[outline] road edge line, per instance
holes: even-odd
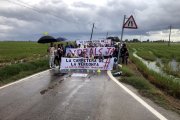
[[[9,86],[22,82],[28,80],[28,79],[39,75],[50,70],[49,68],[48,70],[42,71],[34,74],[26,77],[18,80],[5,85],[0,87],[0,90]]]
[[[158,118],[161,120],[169,120],[166,118],[156,110],[148,104],[142,99],[130,90],[121,83],[115,78],[112,76],[111,71],[107,71],[108,76],[116,83],[124,90],[136,100],[141,104],[153,114]]]

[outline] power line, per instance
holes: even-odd
[[[40,12],[36,10],[26,6],[13,1],[7,0],[9,2],[17,5],[20,6],[30,9],[38,13],[40,13]]]
[[[41,10],[37,8],[31,6],[23,2],[18,0],[18,2],[13,2],[15,1],[6,0],[9,2],[15,4],[19,6],[26,7],[24,8],[30,9],[40,14],[44,14],[52,16],[60,20],[62,21],[60,22],[64,21],[62,22],[68,22],[59,17],[53,14],[40,12]]]
[[[60,22],[64,21],[62,22],[73,23],[71,21],[65,20],[54,14],[53,14],[50,12],[45,13],[41,11],[42,10],[36,7],[34,7],[26,3],[19,0],[16,1],[16,2],[9,0],[5,0],[16,5],[21,6],[25,8],[30,9],[39,14],[44,14],[52,16],[58,19],[59,21],[60,19]],[[75,21],[76,24],[79,24],[77,25],[78,29],[80,24],[81,26],[82,23],[77,22],[79,21]],[[90,24],[89,22],[88,24]]]
[[[72,23],[72,22],[66,19],[66,20],[63,19],[56,15],[51,12],[46,13],[42,12],[39,12],[42,10],[36,7],[34,7],[22,1],[18,0],[16,0],[20,3],[22,3],[18,5],[24,4],[23,7],[25,7],[33,10],[41,14],[46,14],[47,16],[47,14],[56,18],[60,20],[62,21],[60,22],[64,21],[62,22]],[[79,28],[79,25],[82,24],[76,21],[74,21],[77,25],[78,23],[77,27]],[[17,1],[16,3],[14,2],[12,2],[15,3],[16,5]],[[11,2],[13,1],[10,1]],[[28,6],[29,7],[27,7],[27,6]],[[8,1],[9,1],[9,0],[8,0]]]
[[[45,13],[41,12],[43,14],[48,14],[57,18],[65,22],[68,22],[64,20],[58,16],[54,14],[52,14],[52,12]],[[26,5],[30,7],[39,11],[42,11],[36,7],[34,7],[26,3],[19,0],[17,0],[17,1]]]

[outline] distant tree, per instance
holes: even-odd
[[[147,39],[147,42],[149,42],[149,39]]]
[[[113,37],[109,36],[111,37],[107,37],[107,39],[110,39],[115,42],[120,42],[120,41],[119,37]]]
[[[107,37],[107,39],[109,39],[113,40],[115,38],[113,37],[109,36],[111,37]]]
[[[128,42],[128,39],[125,39],[125,42]]]
[[[141,42],[137,39],[133,39],[132,42]]]
[[[152,42],[163,43],[168,41],[162,40],[157,40]]]

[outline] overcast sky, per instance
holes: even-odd
[[[89,40],[92,26],[95,22],[95,26],[93,39],[98,39],[105,38],[108,31],[109,36],[119,36],[120,38],[122,24],[124,15],[128,16],[133,15],[138,26],[138,30],[129,29],[125,29],[124,35],[124,39],[128,38],[129,39],[137,38],[143,40],[160,40],[158,39],[168,40],[169,30],[169,26],[172,25],[172,41],[180,41],[180,0],[127,0],[62,0],[0,0],[0,40],[36,40],[43,35],[43,32],[47,32],[51,35],[56,37],[61,36],[71,39],[77,40],[78,39]]]

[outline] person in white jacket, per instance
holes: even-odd
[[[48,50],[49,54],[49,66],[50,68],[54,68],[55,66],[54,62],[55,56],[55,46],[54,48],[53,44],[52,42]]]

